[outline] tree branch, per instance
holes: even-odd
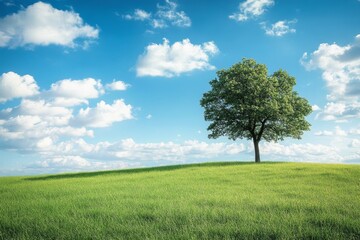
[[[261,122],[261,127],[256,140],[259,142],[261,139],[263,133],[265,129],[265,125],[267,121],[267,118],[262,121]]]

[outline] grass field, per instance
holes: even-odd
[[[211,163],[203,164],[117,171],[26,177],[0,177],[0,239],[348,239],[360,239],[360,165],[336,165],[293,163]]]

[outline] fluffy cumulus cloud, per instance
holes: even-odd
[[[155,13],[147,12],[141,9],[135,9],[133,13],[124,15],[123,17],[128,20],[146,21],[154,28],[165,28],[170,26],[185,27],[191,27],[191,20],[184,11],[178,11],[178,4],[169,0],[165,0],[165,5],[157,4],[157,9]]]
[[[79,110],[74,107],[79,104],[88,105],[88,102],[81,102],[82,100],[99,98],[104,90],[100,80],[95,80],[91,78],[80,80],[61,80],[51,85],[50,89],[39,92],[37,85],[33,77],[29,75],[21,77],[15,73],[9,74],[19,86],[25,85],[31,92],[12,93],[13,85],[1,82],[2,86],[1,91],[9,95],[2,95],[3,100],[15,97],[21,97],[20,104],[0,110],[0,148],[4,150],[11,150],[23,153],[39,153],[48,157],[61,156],[61,154],[71,147],[67,146],[60,150],[61,143],[65,142],[69,139],[78,139],[94,137],[95,133],[93,128],[110,126],[115,123],[130,119],[132,118],[132,106],[125,103],[123,99],[115,100],[112,105],[100,100],[95,107],[88,106]],[[64,162],[71,161],[69,159]]]
[[[321,112],[319,112],[317,118],[325,120],[335,120],[335,121],[352,119],[360,117],[360,34],[355,37],[355,43],[342,46],[335,43],[331,44],[325,43],[320,44],[317,50],[310,54],[305,52],[301,60],[302,65],[308,70],[320,69],[322,72],[322,77],[325,81],[329,91],[328,102]]]
[[[347,99],[349,100],[331,102],[327,103],[324,108],[322,112],[321,110],[316,116],[316,119],[319,119],[327,121],[344,122],[346,122],[352,119],[358,119],[360,116],[360,103],[359,101],[354,99],[355,100]]]
[[[40,153],[52,151],[53,145],[58,141],[65,138],[80,137],[92,137],[94,132],[84,127],[74,127],[69,125],[69,120],[73,117],[72,113],[72,109],[61,107],[53,106],[43,100],[29,100],[23,99],[19,106],[5,109],[0,112],[0,147],[7,150],[11,149],[20,152]]]
[[[318,106],[319,105],[314,104],[316,105],[312,105],[312,111],[315,111],[313,112],[318,111],[322,109]]]
[[[163,44],[156,44],[154,43],[147,46],[144,53],[139,58],[136,69],[137,72],[137,76],[149,76],[156,77],[154,76],[170,77],[177,76],[181,74],[195,70],[211,70],[216,68],[209,63],[210,56],[215,55],[219,51],[214,42],[206,42],[200,45],[193,45],[188,38],[170,45],[168,39],[164,39]]]
[[[100,80],[96,80],[92,78],[84,78],[86,79],[78,80],[66,79],[58,81],[52,84],[49,90],[42,93],[43,96],[48,98],[52,100],[52,105],[63,106],[73,106],[83,104],[88,104],[88,99],[95,99],[101,96],[105,91],[103,86]]]
[[[55,126],[66,125],[72,116],[72,109],[64,107],[55,106],[48,102],[42,99],[36,100],[23,99],[19,106],[13,108],[7,109],[6,113],[12,116],[36,116],[40,117],[50,124]]]
[[[72,123],[77,126],[83,126],[96,128],[103,127],[107,127],[112,125],[113,123],[131,119],[133,118],[132,113],[132,106],[126,104],[122,98],[121,100],[115,100],[112,105],[108,104],[107,105],[104,101],[100,101],[95,108],[88,107],[85,109],[80,109],[78,115],[73,119]]]
[[[56,9],[49,4],[42,2],[37,2],[15,13],[0,19],[0,47],[9,47],[14,48],[29,45],[39,45],[46,46],[51,44],[72,47],[80,46],[78,39],[82,39],[82,46],[87,46],[90,40],[98,38],[99,31],[100,30],[85,23],[78,13],[72,11]]]
[[[74,80],[68,79],[62,80],[52,84],[50,90],[50,91],[53,96],[67,98],[75,98],[82,99],[97,98],[104,92],[103,87],[100,80],[96,80],[92,78],[85,78],[87,79],[79,80]]]
[[[295,33],[296,31],[296,29],[292,27],[297,21],[298,20],[293,20],[289,21],[285,20],[281,20],[283,21],[279,21],[273,24],[269,27],[265,22],[261,23],[261,25],[267,35],[272,36],[280,37],[289,33]]]
[[[28,166],[30,170],[39,172],[44,171],[49,172],[108,169],[142,166],[149,161],[168,162],[183,162],[187,160],[210,159],[219,156],[233,156],[245,152],[246,148],[243,144],[227,143],[208,143],[195,140],[190,140],[179,143],[170,142],[138,143],[131,139],[126,139],[115,142],[97,142],[89,139],[95,137],[95,129],[103,127],[109,127],[113,124],[133,118],[131,105],[125,103],[123,99],[114,100],[111,104],[100,99],[94,107],[87,102],[81,102],[81,100],[93,99],[92,102],[101,97],[104,89],[123,90],[126,83],[119,81],[114,81],[103,86],[100,80],[86,78],[82,80],[67,79],[54,82],[47,90],[39,91],[37,87],[33,94],[21,94],[16,96],[20,98],[20,103],[0,110],[0,149],[13,151],[24,154],[39,154],[41,160]],[[207,52],[214,52],[218,49],[210,42],[199,46],[195,46],[194,51]],[[12,89],[12,85],[5,84],[3,91],[7,92]],[[28,74],[26,78],[31,79],[30,83],[37,86],[33,77]],[[74,103],[78,100],[77,104],[63,104],[70,98],[70,103]],[[11,98],[8,95],[5,99]]]
[[[124,82],[119,80],[117,81],[114,80],[113,82],[106,85],[106,89],[107,88],[111,90],[118,91],[123,91],[125,90],[130,86]]]
[[[239,11],[229,16],[230,19],[234,19],[236,21],[245,21],[251,18],[257,17],[263,14],[267,8],[273,5],[274,5],[274,0],[245,0],[245,1],[239,4]]]
[[[3,73],[0,77],[0,103],[15,98],[17,98],[33,96],[39,93],[39,88],[34,79],[32,76],[28,75],[21,76],[13,72],[9,72],[7,73]]]

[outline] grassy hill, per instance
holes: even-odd
[[[360,165],[337,165],[290,163],[213,163],[130,170],[26,177],[0,177],[0,239],[360,239]]]

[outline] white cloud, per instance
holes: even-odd
[[[72,98],[60,97],[56,97],[52,98],[52,96],[47,93],[43,93],[43,94],[51,99],[51,104],[54,106],[70,107],[84,104],[88,104],[89,103],[87,99]]]
[[[132,117],[132,106],[124,103],[124,100],[115,100],[112,105],[108,105],[104,101],[100,101],[94,109],[89,107],[80,110],[78,115],[74,115],[76,104],[87,103],[87,98],[97,98],[101,96],[103,88],[99,80],[90,78],[82,80],[61,80],[51,85],[50,90],[45,90],[30,98],[22,98],[19,105],[0,110],[0,149],[16,151],[22,153],[37,153],[48,156],[60,155],[74,148],[70,145],[61,144],[71,137],[81,151],[86,151],[85,145],[76,139],[84,137],[94,137],[94,130],[87,129],[87,127],[104,127],[109,126],[113,123],[133,118]],[[31,77],[31,84],[37,86],[35,80]],[[14,72],[13,75],[18,76]]]
[[[36,145],[38,148],[43,149],[50,148],[52,146],[53,142],[53,140],[49,137],[44,137],[44,138],[38,141]]]
[[[53,168],[62,168],[64,167],[73,169],[77,169],[87,167],[91,165],[90,162],[83,158],[79,156],[56,156],[51,159],[38,162],[38,166],[40,167]]]
[[[76,128],[69,126],[69,120],[73,118],[72,109],[53,106],[43,100],[22,100],[19,106],[12,108],[0,112],[0,136],[3,140],[12,142],[16,145],[17,141],[21,141],[30,148],[34,145],[34,142],[38,141],[47,137],[47,136],[51,136],[55,139],[66,136],[69,137],[79,137],[86,136],[93,137],[94,135],[93,130],[88,130],[84,127]],[[20,149],[22,144],[18,142]]]
[[[24,115],[35,116],[39,116],[42,120],[47,122],[50,125],[58,126],[61,125],[67,125],[69,120],[72,116],[72,110],[67,108],[63,107],[54,106],[44,100],[30,100],[24,99],[18,107],[11,109],[13,110],[9,113],[13,116]]]
[[[195,140],[188,140],[181,143],[168,142],[148,143],[138,143],[130,138],[113,143],[105,142],[101,142],[94,144],[87,143],[83,140],[79,141],[71,141],[58,144],[58,149],[57,151],[67,155],[79,155],[85,158],[132,161],[184,161],[194,159],[210,159],[219,156],[226,156],[239,154],[246,151],[244,144],[211,143],[202,142]]]
[[[93,130],[88,130],[84,127],[78,128],[67,126],[62,127],[60,126],[56,127],[50,125],[45,121],[38,117],[32,116],[18,116],[5,121],[7,122],[0,127],[0,148],[9,150],[10,149],[20,152],[41,153],[45,150],[52,153],[57,145],[59,140],[69,138],[90,137],[94,136]],[[34,121],[32,122],[28,122],[20,121],[25,119]]]
[[[169,0],[165,0],[165,5],[157,4],[157,10],[155,14],[151,13],[141,9],[135,9],[133,14],[128,14],[123,17],[128,20],[148,21],[150,25],[154,28],[165,28],[170,25],[180,27],[191,27],[191,20],[184,11],[177,11],[178,4]]]
[[[342,102],[330,102],[326,104],[323,110],[316,115],[316,119],[319,119],[327,121],[342,119],[351,118],[351,117],[355,117],[357,116],[352,116],[352,114],[359,114],[358,110],[360,110],[360,106],[356,106],[353,104],[347,104],[346,102],[340,101]]]
[[[262,155],[269,156],[273,159],[276,160],[299,161],[324,162],[340,162],[344,160],[344,157],[340,153],[340,149],[335,147],[326,145],[318,144],[304,143],[306,144],[295,144],[285,145],[278,143],[270,142],[266,142],[260,145],[260,150]]]
[[[45,160],[39,161],[36,167],[46,169],[51,169],[55,168],[59,171],[89,170],[91,169],[98,170],[105,169],[124,168],[138,166],[152,162],[163,162],[180,163],[205,160],[207,161],[232,156],[238,157],[241,154],[252,155],[253,151],[252,145],[248,147],[241,143],[226,143],[222,142],[210,143],[194,140],[189,140],[179,143],[169,142],[139,143],[130,138],[111,143],[109,142],[88,143],[83,139],[73,139],[66,141],[51,145],[52,140],[48,139],[42,141]],[[343,162],[353,158],[354,152],[350,152],[350,155],[343,155],[342,150],[338,147],[310,143],[285,145],[278,143],[270,142],[265,142],[260,145],[261,154],[263,159],[309,162]],[[357,149],[360,143],[357,139],[353,139],[346,148],[351,149]],[[45,150],[51,148],[51,152]]]
[[[88,143],[82,139],[58,143],[54,154],[61,154],[65,156],[80,156],[86,159],[92,159],[91,163],[98,160],[105,161],[148,162],[155,161],[182,162],[198,160],[214,160],[220,157],[238,156],[241,154],[252,156],[253,150],[252,144],[247,147],[242,143],[227,143],[221,142],[213,143],[209,143],[196,140],[187,140],[180,143],[171,142],[139,143],[130,138],[115,142],[99,142],[94,144]],[[343,154],[343,149],[339,147],[319,144],[312,144],[308,143],[302,144],[291,144],[287,145],[271,142],[265,142],[260,145],[261,154],[263,159],[310,162],[341,162],[347,160],[352,153],[349,155]],[[355,140],[354,144],[358,144]]]
[[[133,119],[132,112],[132,105],[126,105],[123,99],[120,100],[115,100],[112,105],[107,104],[103,101],[100,101],[95,108],[88,107],[85,109],[81,109],[76,117],[72,121],[73,124],[79,126],[84,126],[97,128],[102,127],[107,127],[111,125],[115,122],[120,122],[126,120]]]
[[[202,48],[203,48],[203,52],[210,54],[217,54],[219,51],[218,47],[217,47],[213,41],[209,42],[207,42],[203,43]],[[184,44],[184,39],[183,42]]]
[[[312,105],[312,111],[319,111],[322,109],[317,105]]]
[[[137,143],[131,138],[112,143],[108,142],[88,143],[83,139],[72,139],[67,141],[57,142],[55,145],[52,138],[46,137],[36,142],[37,151],[42,154],[43,160],[30,165],[29,168],[47,172],[52,171],[56,172],[69,171],[100,170],[111,169],[116,169],[140,166],[149,162],[149,161],[177,163],[199,159],[208,160],[216,157],[231,156],[237,155],[246,151],[244,144],[226,143],[208,143],[195,140],[190,140],[180,143],[168,142],[146,143]]]
[[[321,131],[315,132],[315,135],[318,136],[334,136],[341,137],[345,137],[349,134],[344,130],[342,129],[338,126],[336,126],[334,131],[330,131],[324,130],[326,131]]]
[[[63,107],[53,106],[44,100],[43,99],[39,100],[37,100],[23,99],[18,107],[12,108],[11,110],[7,110],[11,113],[17,114],[32,115],[37,116],[35,115],[44,116],[67,116],[71,115],[71,111],[67,108]]]
[[[325,81],[328,89],[330,93],[327,98],[329,102],[324,108],[324,110],[318,114],[318,118],[325,120],[333,120],[337,121],[347,119],[360,117],[360,50],[360,34],[356,36],[354,43],[345,46],[341,46],[335,43],[331,44],[325,43],[320,44],[317,50],[309,55],[306,51],[300,61],[303,66],[308,70],[319,69],[322,71],[322,77]]]
[[[51,44],[72,47],[78,46],[77,39],[83,39],[83,46],[88,46],[89,40],[98,38],[99,30],[87,24],[85,24],[79,14],[73,11],[61,10],[55,9],[49,4],[41,2],[37,2],[13,14],[5,16],[4,18],[0,19],[0,47],[16,47],[30,45],[39,45],[46,46]]]
[[[334,135],[337,136],[344,137],[348,135],[349,134],[338,126],[335,127]]]
[[[41,117],[37,116],[23,115],[18,115],[5,120],[6,119],[2,120],[2,123],[0,127],[0,136],[5,140],[9,140],[26,139],[29,134],[31,138],[32,137],[32,133],[28,134],[30,131],[31,133],[33,129],[38,128],[43,128],[43,126],[41,126],[41,121],[42,121]]]
[[[359,150],[360,146],[360,140],[358,139],[352,139],[351,144],[350,142],[350,147],[353,148],[358,148]]]
[[[142,21],[147,20],[151,18],[151,13],[149,13],[143,10],[139,9],[135,9],[133,14],[132,15],[128,14],[124,16],[125,19],[130,20],[137,20]]]
[[[55,106],[70,107],[79,105],[84,104],[89,104],[88,99],[95,99],[100,97],[105,91],[103,86],[100,80],[96,80],[92,78],[87,78],[80,80],[76,80],[68,79],[60,80],[52,84],[51,85],[50,90],[42,92],[42,97],[48,99],[49,103]]]
[[[286,34],[291,33],[295,33],[296,31],[297,30],[293,28],[290,26],[294,24],[298,21],[296,20],[289,21],[285,20],[282,20],[284,21],[279,21],[271,25],[271,27],[268,27],[265,22],[261,23],[261,24],[267,35],[272,36],[280,37]]]
[[[357,128],[353,129],[350,129],[349,132],[350,135],[360,135],[360,128],[355,129]]]
[[[329,115],[327,116],[340,115],[344,113],[346,105],[342,103],[336,103],[330,102],[329,104],[328,102],[324,109],[324,112],[322,113]]]
[[[124,82],[119,80],[117,81],[114,80],[112,83],[106,85],[107,88],[111,90],[119,91],[123,91],[127,89],[129,85]]]
[[[325,105],[324,110],[320,112],[316,115],[316,119],[318,119],[327,121],[331,121],[342,122],[346,121],[349,119],[356,119],[360,117],[360,102],[358,101],[350,102],[352,101],[341,101],[339,102],[330,102]]]
[[[154,76],[172,77],[195,70],[211,70],[216,68],[209,64],[209,58],[219,51],[214,42],[207,42],[200,45],[193,45],[188,38],[180,42],[176,42],[172,45],[169,45],[169,40],[165,39],[162,44],[156,44],[154,43],[147,46],[144,53],[139,58],[137,65],[137,76]]]
[[[98,99],[104,92],[104,88],[100,81],[90,78],[79,80],[66,79],[53,83],[48,90],[39,91],[35,79],[28,75],[22,76],[12,72],[1,75],[1,91],[4,91],[0,97],[6,100],[17,97],[22,98],[19,105],[0,110],[0,150],[9,150],[23,154],[39,154],[43,160],[28,167],[40,172],[45,170],[55,172],[64,171],[93,170],[121,168],[132,166],[139,166],[135,163],[128,163],[120,161],[117,157],[105,152],[111,144],[106,142],[101,142],[97,144],[88,144],[85,139],[89,137],[94,137],[94,130],[89,130],[88,127],[107,127],[114,123],[133,118],[131,105],[125,104],[124,100],[115,100],[111,105],[100,100],[94,108],[88,107],[80,109],[77,115],[75,106],[82,104],[89,104],[87,99]],[[118,90],[123,90],[128,86],[120,81],[115,81],[105,86],[109,89]],[[113,159],[109,162],[102,162],[103,157]]]
[[[64,127],[59,127],[47,128],[42,134],[46,135],[55,136],[60,136],[79,137],[83,137],[87,136],[90,137],[94,137],[94,133],[93,130],[89,130],[84,127],[74,128],[75,127],[66,126]]]
[[[163,28],[167,27],[167,25],[165,21],[160,19],[152,19],[151,24],[153,28]]]
[[[103,87],[100,80],[96,80],[92,78],[88,78],[81,80],[76,80],[66,79],[58,81],[51,85],[50,93],[55,97],[61,97],[69,99],[84,99],[97,98],[104,93]]]
[[[7,73],[3,73],[0,77],[0,103],[15,98],[19,98],[33,96],[39,93],[39,88],[34,79],[32,76],[28,75],[21,76],[13,72],[9,72]]]
[[[239,12],[233,14],[228,17],[236,21],[245,21],[249,19],[250,18],[254,18],[259,16],[263,14],[267,8],[275,4],[274,0],[247,0],[239,4]]]
[[[180,27],[190,27],[191,25],[191,21],[184,11],[177,11],[177,9],[178,5],[174,2],[169,1],[171,0],[165,0],[165,5],[157,5],[158,10],[156,14],[156,15],[159,19],[169,23],[172,25]],[[166,23],[165,26],[167,26]]]
[[[146,119],[150,120],[152,117],[151,113],[150,115],[149,113],[146,117]]]
[[[316,136],[332,136],[335,134],[331,131],[325,130],[323,131],[318,131],[313,134]]]
[[[43,160],[29,166],[28,165],[28,169],[35,169],[39,172],[43,172],[48,173],[50,171],[54,173],[62,172],[95,171],[104,170],[123,169],[132,167],[132,168],[141,166],[139,163],[133,162],[130,163],[122,161],[91,161],[86,159],[79,156],[73,155],[75,156],[57,156]]]

